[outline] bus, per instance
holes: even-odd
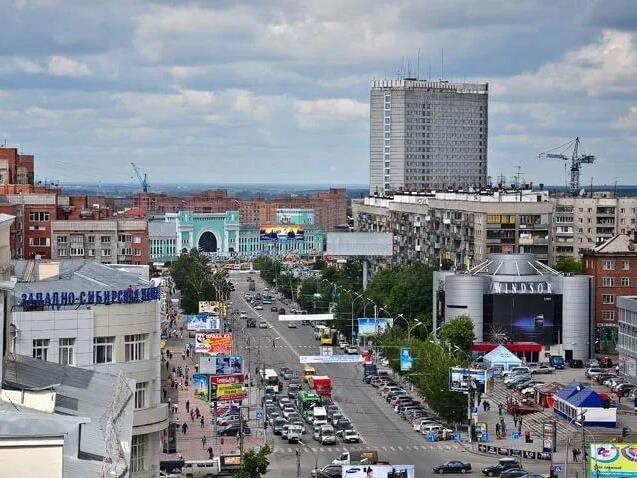
[[[297,402],[297,406],[299,411],[305,420],[314,406],[322,406],[322,398],[318,395],[310,391],[303,390],[298,393]]]
[[[334,340],[335,330],[332,329],[328,327],[326,327],[321,330],[320,340],[322,345],[329,346],[333,345]]]
[[[278,375],[274,369],[266,369],[261,371],[261,378],[265,387],[269,386],[276,387],[276,390],[279,391],[279,379]]]

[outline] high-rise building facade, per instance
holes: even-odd
[[[429,81],[413,79],[372,81],[370,100],[370,193],[381,195],[388,192],[445,188],[449,186],[464,187],[485,185],[487,178],[488,96],[488,84],[451,83],[444,81]]]

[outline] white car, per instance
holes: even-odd
[[[246,311],[241,311],[240,314],[240,318],[244,319],[248,317],[248,315]]]
[[[293,414],[296,410],[294,406],[290,404],[291,405],[285,405],[282,409],[283,416],[287,419],[292,412]]]
[[[353,345],[348,345],[345,350],[347,354],[353,354],[351,355],[358,354],[358,347],[357,347]]]
[[[297,328],[297,326],[296,322],[292,321],[289,321],[287,326],[289,327],[287,328]]]
[[[585,374],[587,378],[594,378],[602,373],[604,373],[604,370],[600,368],[596,367],[591,367],[586,370]]]
[[[338,345],[341,350],[346,350],[348,343],[345,341],[340,341]]]
[[[360,441],[360,436],[355,430],[351,429],[349,430],[343,430],[342,433],[342,441],[345,443],[359,443]],[[341,434],[341,432],[338,433]]]
[[[260,321],[259,324],[259,328],[262,329],[267,329],[269,327],[267,322],[265,321]]]
[[[413,424],[413,429],[418,432],[422,432],[422,428],[428,425],[439,425],[439,423],[434,420],[430,418],[423,418],[425,419],[416,420]]]
[[[260,304],[259,304],[254,307],[256,311],[257,310],[263,310],[263,306]]]

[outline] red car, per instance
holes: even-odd
[[[271,308],[271,312],[277,312],[278,310],[277,306],[272,306]]]

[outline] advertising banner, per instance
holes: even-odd
[[[287,314],[279,315],[278,317],[279,321],[300,321],[304,320],[309,321],[330,321],[334,320],[334,315],[330,313],[328,314]]]
[[[209,373],[216,375],[220,375],[241,374],[243,367],[242,357],[234,355],[232,356],[219,356],[214,357],[206,357],[204,358],[214,359],[215,365],[214,370]]]
[[[209,302],[211,301],[199,301],[199,313],[206,312],[214,316],[218,316],[226,312],[226,306],[224,303],[215,301]]]
[[[300,225],[294,225],[286,224],[284,225],[262,225],[260,228],[260,237],[261,241],[275,242],[278,241],[305,241],[304,230],[304,226]]]
[[[187,330],[200,331],[219,331],[220,325],[220,319],[217,317],[213,317],[209,315],[210,314],[205,312],[200,314],[192,315],[186,315]]]
[[[203,374],[193,374],[192,380],[192,384],[194,389],[194,393],[195,397],[202,400],[207,402],[210,400],[209,389],[209,380],[207,375]]]
[[[363,362],[363,357],[360,355],[333,355],[329,356],[323,355],[315,355],[311,356],[300,356],[300,364],[304,364],[323,363],[327,364],[330,363],[359,363]]]
[[[232,348],[232,334],[228,333],[195,333],[195,352],[199,353],[216,354],[224,354],[228,355],[231,354]]]
[[[400,348],[400,371],[410,371],[413,367],[413,363],[414,359],[410,348]]]
[[[633,478],[637,477],[637,443],[591,443],[589,455],[590,459],[589,464],[589,476],[597,478]]]
[[[487,370],[475,369],[454,368],[452,367],[449,371],[449,389],[450,391],[480,393],[484,393],[486,380]]]
[[[393,325],[393,318],[358,318],[358,336],[368,336],[385,333],[387,329]]]
[[[245,397],[245,391],[243,383],[216,383],[216,397],[217,401],[221,401],[240,400]]]
[[[415,469],[414,465],[344,465],[342,469],[342,478],[367,478],[371,477],[376,478],[415,478]]]

